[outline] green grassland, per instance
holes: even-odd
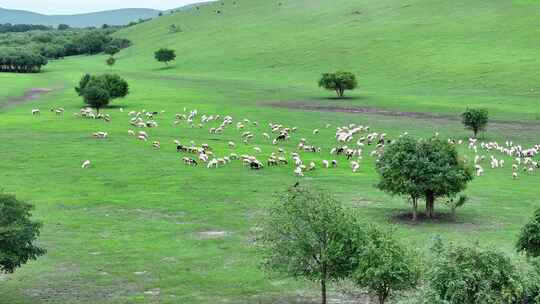
[[[442,138],[467,139],[470,134],[453,117],[467,106],[487,107],[495,120],[485,137],[486,142],[512,140],[527,146],[540,143],[540,89],[538,25],[540,5],[532,1],[479,1],[313,0],[249,1],[218,3],[164,17],[116,33],[133,41],[135,45],[121,52],[114,68],[105,67],[105,56],[84,56],[51,62],[40,75],[0,74],[0,186],[37,206],[34,215],[45,224],[39,241],[48,251],[47,255],[23,267],[15,274],[0,278],[0,303],[269,303],[294,301],[305,304],[313,293],[312,284],[267,276],[258,266],[259,260],[252,245],[253,233],[262,209],[272,203],[273,195],[297,181],[291,166],[252,171],[237,162],[218,169],[194,168],[183,165],[172,141],[209,143],[218,155],[252,153],[254,145],[263,149],[261,159],[278,149],[260,135],[271,121],[300,128],[291,141],[281,146],[291,153],[302,136],[312,144],[326,149],[320,154],[303,154],[304,161],[331,159],[328,150],[337,144],[334,139],[335,127],[351,123],[371,126],[372,130],[394,137],[406,131],[415,136],[428,137],[439,131]],[[539,204],[538,175],[522,174],[516,182],[511,179],[510,158],[505,169],[490,170],[485,163],[486,175],[473,181],[466,192],[472,199],[454,218],[413,224],[396,219],[409,208],[402,199],[390,197],[372,187],[378,181],[369,149],[365,153],[360,172],[353,174],[342,156],[339,168],[310,172],[300,181],[333,191],[341,201],[356,208],[360,218],[385,225],[395,224],[402,239],[424,253],[433,234],[454,241],[494,247],[515,257],[513,244],[520,228]],[[82,73],[115,72],[128,79],[132,93],[104,111],[113,117],[110,123],[73,117],[83,104],[73,89]],[[220,135],[210,135],[207,129],[220,123],[207,123],[203,129],[173,124],[175,113],[182,112],[184,107],[206,114],[232,115],[235,121],[247,118],[260,124],[246,128],[257,135],[250,146],[239,145],[234,151],[226,146],[229,139],[240,143],[240,132],[231,127]],[[361,88],[344,100],[331,99],[332,94],[315,87],[319,73],[338,69],[349,70],[359,75]],[[160,127],[146,131],[163,145],[159,152],[127,135],[129,110],[166,111],[157,118]],[[268,103],[329,105],[333,107],[368,107],[392,111],[392,115],[315,111],[270,107]],[[154,61],[152,52],[161,46],[177,49],[178,59],[170,69]],[[39,100],[12,102],[31,88],[54,88]],[[109,131],[110,139],[99,142],[90,136],[97,131]],[[64,107],[67,113],[61,118],[47,111],[53,107]],[[440,117],[415,118],[406,112],[423,112]],[[182,26],[183,32],[170,34],[167,27],[173,23]],[[80,165],[86,158],[92,161],[91,169],[81,170]],[[32,117],[29,111],[39,106],[42,116]],[[463,146],[459,151],[472,157],[472,153]],[[441,203],[436,211],[448,213]],[[322,131],[318,136],[311,133],[316,127]]]

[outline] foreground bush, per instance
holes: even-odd
[[[264,256],[264,266],[269,270],[281,273],[296,278],[301,278],[320,283],[322,303],[326,303],[327,283],[348,277],[355,268],[355,258],[359,250],[357,246],[359,237],[351,211],[345,208],[333,198],[327,194],[304,187],[300,186],[292,188],[281,196],[277,202],[269,209],[261,228],[262,233],[258,239]]]
[[[24,202],[17,200],[15,196],[10,194],[0,193],[0,272],[12,273],[18,268],[30,260],[34,260],[45,253],[45,250],[35,245],[33,245],[40,233],[41,223],[36,222],[31,220],[31,212],[33,206]]]
[[[439,241],[433,250],[434,258],[430,264],[430,268],[427,273],[426,282],[431,291],[432,303],[467,304],[522,303],[524,287],[517,268],[512,264],[510,259],[502,254],[491,250],[485,250],[475,247],[450,245],[445,245]]]

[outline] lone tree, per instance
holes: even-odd
[[[370,227],[367,234],[367,241],[357,258],[358,258],[358,265],[352,277],[357,286],[368,289],[371,293],[376,294],[379,304],[384,304],[391,296],[394,291],[405,290],[414,288],[419,282],[420,276],[420,269],[419,264],[416,258],[416,254],[395,239],[393,230],[384,230],[380,228]]]
[[[112,68],[115,64],[116,63],[116,59],[115,58],[111,56],[112,57],[110,57],[106,60],[106,64],[110,67]]]
[[[264,257],[264,265],[267,269],[283,273],[296,278],[303,278],[320,283],[322,303],[326,304],[326,298],[327,282],[338,280],[349,276],[355,268],[353,257],[357,255],[358,231],[350,211],[345,208],[333,198],[325,193],[312,190],[302,186],[295,186],[282,195],[276,204],[269,209],[262,225],[262,232],[258,240],[262,246]]]
[[[33,206],[24,202],[17,200],[15,196],[10,194],[0,193],[0,272],[8,273],[12,273],[18,268],[30,260],[34,260],[47,252],[43,249],[33,244],[39,235],[42,224],[31,220],[31,212]]]
[[[319,86],[326,89],[335,91],[338,97],[343,98],[345,90],[354,90],[358,84],[355,75],[349,72],[338,71],[334,73],[324,73],[319,81]]]
[[[484,131],[486,128],[489,120],[488,111],[484,109],[468,109],[462,114],[462,121],[464,125],[467,129],[472,130],[475,138],[477,135],[480,131]]]
[[[473,178],[469,169],[459,160],[456,148],[450,144],[439,139],[417,140],[408,136],[404,136],[387,146],[383,155],[379,160],[376,166],[380,177],[377,187],[382,190],[394,195],[406,196],[412,203],[412,220],[416,222],[418,200],[422,198],[426,200],[426,216],[434,219],[434,203],[438,197],[453,197],[465,189],[467,184]]]
[[[540,208],[535,211],[535,212],[532,218],[521,230],[516,246],[518,252],[524,252],[527,256],[536,258],[540,256]]]
[[[494,251],[480,249],[476,246],[465,246],[445,245],[439,240],[432,250],[434,256],[427,273],[427,284],[433,292],[433,296],[439,301],[429,301],[425,303],[470,304],[509,303],[522,303],[523,289],[517,268],[512,264],[510,259],[502,254]]]
[[[76,92],[82,97],[85,103],[93,107],[95,107],[98,113],[100,109],[107,106],[111,100],[126,97],[129,93],[129,87],[127,82],[118,75],[110,74],[105,74],[97,76],[86,74],[81,79],[78,87],[75,88]]]
[[[155,59],[160,62],[164,62],[167,66],[170,61],[174,61],[176,57],[176,54],[174,50],[163,48],[161,48],[155,52]]]

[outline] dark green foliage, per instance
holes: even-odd
[[[449,304],[485,304],[522,303],[523,289],[518,271],[508,258],[502,254],[491,250],[483,250],[476,247],[445,245],[439,241],[433,249],[434,256],[427,274],[427,283],[435,296]]]
[[[530,257],[540,257],[540,208],[535,211],[533,216],[529,222],[522,228],[516,245],[518,252],[522,252],[526,253]]]
[[[115,65],[116,61],[117,60],[113,57],[110,57],[106,60],[106,64],[111,67],[113,67]]]
[[[59,59],[65,57],[65,52],[66,54],[65,48],[62,46],[51,44],[46,44],[41,50],[41,55],[47,58],[55,59]]]
[[[168,64],[168,62],[175,60],[176,56],[175,51],[170,49],[162,48],[155,52],[155,59],[160,62],[164,62],[167,66]]]
[[[34,245],[34,243],[40,233],[41,223],[31,221],[31,212],[33,206],[24,202],[17,200],[14,195],[0,193],[0,272],[12,273],[18,268],[30,260],[34,260],[41,255],[45,254],[45,250]]]
[[[112,99],[123,98],[129,94],[129,86],[127,82],[118,75],[109,74],[105,74],[97,76],[86,74],[80,79],[79,86],[74,89],[79,95],[83,97],[84,102],[89,105],[96,108],[98,113],[100,108],[107,106]]]
[[[110,55],[111,57],[111,58],[121,50],[119,46],[112,44],[110,44],[105,47],[104,53]]]
[[[99,114],[99,109],[108,105],[110,101],[111,97],[107,90],[94,83],[92,83],[83,90],[82,95],[84,102],[90,106],[96,108]]]
[[[36,73],[41,71],[42,66],[46,65],[48,61],[46,58],[38,53],[32,51],[19,49],[0,49],[0,72],[6,72],[29,73]]]
[[[263,249],[264,265],[267,269],[285,274],[297,278],[304,278],[321,284],[322,303],[326,303],[326,282],[342,279],[350,275],[355,267],[355,257],[359,249],[360,231],[357,227],[351,211],[343,206],[333,198],[324,192],[317,191],[301,186],[289,188],[268,211],[262,224],[262,234],[258,240]]]
[[[34,31],[46,31],[51,29],[47,26],[43,25],[25,24],[14,24],[7,23],[3,24],[0,24],[0,33],[20,33]]]
[[[471,181],[473,177],[469,169],[464,166],[463,162],[459,160],[456,148],[452,145],[439,139],[417,140],[405,135],[387,146],[383,155],[377,163],[376,167],[380,177],[378,188],[393,195],[405,196],[410,199],[413,204],[413,220],[416,220],[416,210],[418,199],[423,198],[426,202],[426,213],[429,218],[434,218],[434,204],[436,199],[440,197],[453,197],[466,188],[467,183]]]
[[[334,73],[324,73],[319,81],[318,85],[323,88],[335,91],[339,98],[344,96],[345,90],[354,90],[358,84],[355,75],[349,72],[338,71]]]
[[[107,33],[100,31],[90,31],[75,39],[75,43],[78,47],[80,53],[85,54],[96,54],[102,52],[107,44],[113,40]]]
[[[384,304],[395,291],[405,290],[414,288],[419,283],[420,275],[420,269],[418,260],[416,258],[416,253],[410,250],[402,244],[394,237],[395,230],[385,230],[380,228],[370,227],[367,234],[367,240],[358,256],[358,265],[352,278],[357,285],[362,288],[366,288],[377,297],[380,304]]]
[[[474,134],[475,138],[479,132],[485,130],[487,126],[489,118],[487,110],[483,109],[468,109],[462,114],[462,121],[464,125],[467,129],[472,130]]]
[[[58,30],[60,31],[64,31],[70,29],[70,26],[66,24],[59,24],[57,27]]]

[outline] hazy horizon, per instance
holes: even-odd
[[[0,6],[2,8],[9,9],[30,11],[43,14],[52,15],[79,14],[96,12],[101,11],[128,8],[145,8],[161,10],[173,9],[185,5],[195,3],[206,2],[209,0],[119,0],[115,1],[105,0],[80,1],[56,0],[49,0],[45,1],[35,0],[3,0]]]

